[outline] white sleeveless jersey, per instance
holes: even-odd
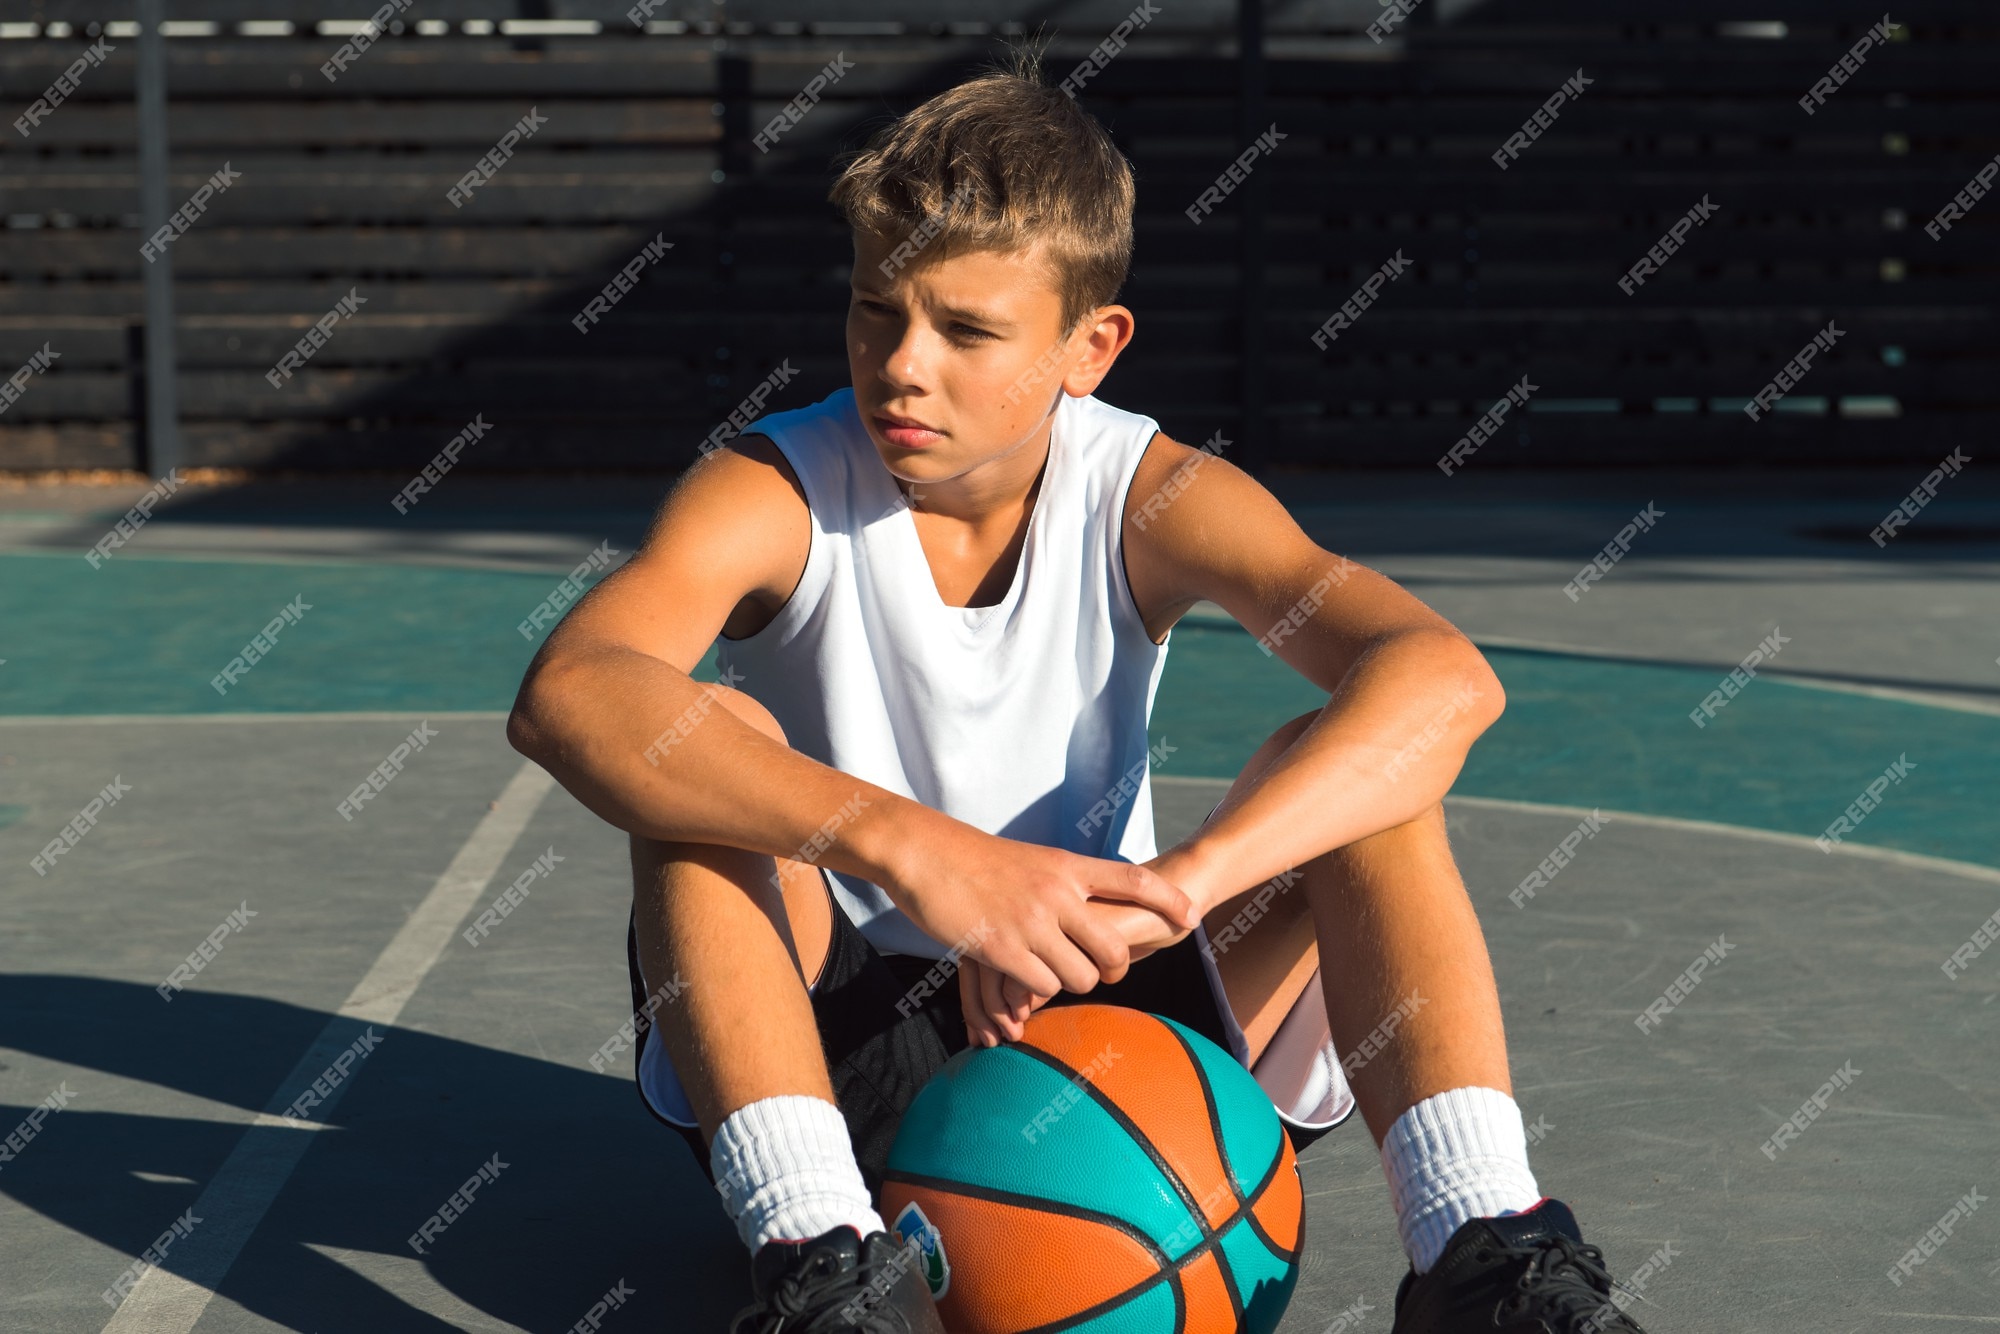
[[[998,836],[1138,863],[1156,855],[1146,727],[1167,649],[1147,635],[1125,579],[1120,536],[1128,486],[1158,423],[1091,398],[1059,398],[1047,463],[1012,584],[997,606],[948,607],[937,591],[909,506],[866,433],[849,387],[811,406],[763,417],[752,430],[771,438],[796,473],[811,512],[811,547],[802,579],[774,620],[752,637],[720,640],[720,662],[732,683],[770,709],[795,750]],[[925,934],[878,886],[848,874],[828,873],[839,905],[878,951],[942,958],[952,945]]]

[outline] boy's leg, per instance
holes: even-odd
[[[658,1010],[653,1020],[707,1142],[731,1112],[762,1097],[801,1094],[835,1100],[808,992],[804,966],[816,977],[825,957],[830,930],[829,910],[818,870],[793,863],[799,874],[781,870],[787,890],[782,896],[770,883],[774,859],[719,845],[681,844],[631,837],[638,947],[643,971],[649,979],[678,978],[684,984],[673,1003]],[[789,908],[810,897],[819,898],[817,937],[807,936],[801,961]]]
[[[1300,894],[1282,894],[1270,905],[1277,911],[1251,928],[1216,962],[1234,1010],[1267,1038],[1297,997],[1310,958],[1319,965],[1328,1023],[1345,1074],[1380,1152],[1405,1245],[1419,1273],[1429,1269],[1457,1227],[1468,1220],[1531,1207],[1541,1197],[1527,1163],[1524,1128],[1511,1089],[1497,990],[1482,933],[1450,851],[1441,804],[1408,822],[1315,857],[1298,868]],[[1281,728],[1254,757],[1237,787],[1296,741],[1315,716],[1306,714]],[[1240,905],[1232,900],[1206,919],[1212,927],[1226,921]]]
[[[1342,1053],[1360,1058],[1343,1067],[1377,1145],[1401,1116],[1421,1100],[1451,1089],[1480,1086],[1511,1095],[1505,1036],[1494,977],[1482,931],[1450,851],[1442,806],[1435,806],[1417,819],[1358,841],[1319,860],[1303,881],[1316,925],[1330,1028]],[[1370,1056],[1363,1047],[1373,1036],[1376,1051]]]
[[[1318,967],[1321,972],[1329,1025],[1339,1051],[1354,1057],[1386,1021],[1393,1036],[1346,1069],[1360,1109],[1378,1145],[1398,1118],[1419,1100],[1450,1089],[1473,1086],[1511,1091],[1496,985],[1480,928],[1451,855],[1441,806],[1414,820],[1322,855],[1300,866],[1295,888],[1271,899],[1263,916],[1215,961],[1255,1061]],[[1247,763],[1223,806],[1301,736],[1315,715],[1309,713],[1281,727]],[[1254,887],[1212,909],[1204,923],[1213,934],[1255,897]]]
[[[642,971],[649,979],[674,978],[682,987],[673,1004],[661,1007],[652,1020],[709,1147],[709,1168],[739,1235],[753,1253],[773,1239],[809,1240],[845,1223],[864,1237],[883,1228],[857,1166],[848,1129],[836,1100],[808,987],[828,953],[832,909],[817,869],[784,859],[717,845],[632,837],[635,936]],[[782,742],[782,731],[761,704],[726,687],[713,687],[723,704],[744,720]]]

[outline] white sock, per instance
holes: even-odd
[[[1525,1132],[1519,1108],[1511,1097],[1494,1089],[1467,1086],[1420,1100],[1395,1121],[1383,1141],[1380,1152],[1404,1246],[1417,1273],[1425,1273],[1436,1263],[1452,1234],[1468,1220],[1530,1210],[1542,1197],[1527,1161]]]
[[[847,1126],[837,1105],[810,1095],[779,1095],[752,1102],[732,1113],[720,1126],[710,1146],[710,1162],[725,1209],[752,1255],[771,1239],[809,1240],[843,1224],[852,1225],[862,1237],[886,1227],[873,1205],[855,1160]]]

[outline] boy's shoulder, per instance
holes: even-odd
[[[1174,439],[1156,428],[1136,467],[1127,497],[1126,521],[1141,532],[1158,524],[1172,506],[1182,505],[1184,519],[1192,519],[1198,514],[1224,513],[1247,502],[1249,493],[1270,495],[1259,483],[1221,456],[1231,443],[1219,430],[1198,447]]]
[[[786,442],[796,439],[806,442],[835,435],[866,435],[855,402],[855,392],[851,386],[841,386],[815,402],[796,407],[760,414],[753,411],[739,422],[738,415],[751,402],[747,398],[725,425],[736,429],[736,440],[756,434],[773,441]]]

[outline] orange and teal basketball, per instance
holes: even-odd
[[[959,1052],[926,1084],[904,1115],[889,1157],[880,1210],[896,1233],[915,1239],[944,1323],[955,1334],[1269,1334],[1277,1327],[1297,1281],[1303,1234],[1303,1197],[1289,1140],[1266,1094],[1248,1072],[1213,1042],[1171,1020],[1116,1005],[1077,1004],[1044,1008],[1029,1018],[1022,1041]]]

